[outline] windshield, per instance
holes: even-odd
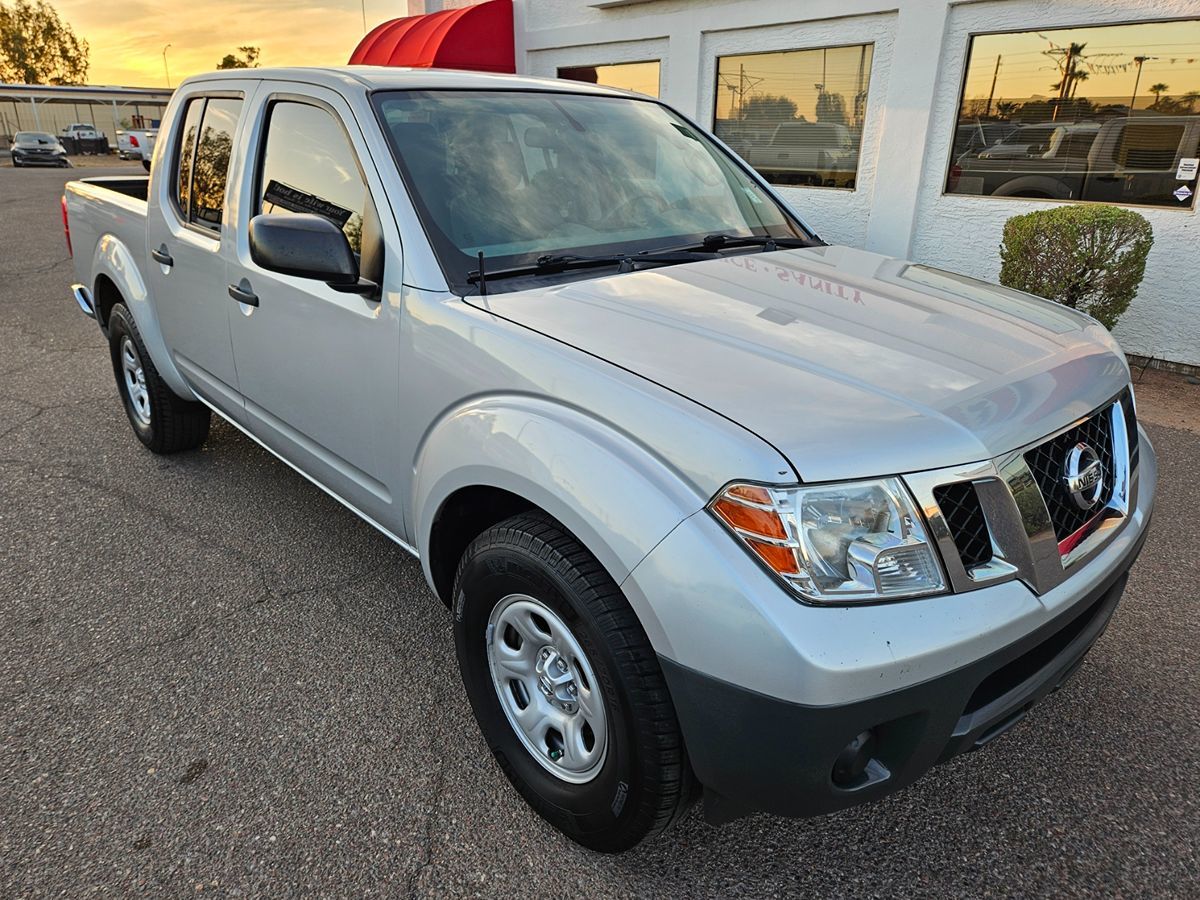
[[[18,132],[14,137],[14,141],[20,143],[56,143],[57,139],[53,136],[47,133],[27,132]]]
[[[450,286],[461,293],[476,292],[468,278],[483,252],[488,272],[528,264],[543,256],[624,254],[686,244],[716,234],[802,239],[811,237],[770,195],[708,137],[658,103],[633,98],[550,92],[466,91],[400,91],[375,94],[376,108]],[[564,277],[587,277],[588,272],[575,272]]]

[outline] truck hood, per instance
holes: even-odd
[[[1110,400],[1128,381],[1128,369],[1121,351],[1101,325],[1074,311],[1025,294],[942,271],[847,247],[821,247],[728,257],[522,291],[467,298],[470,303],[651,380],[738,423],[781,451],[804,482],[905,473],[994,458],[1048,434]]]

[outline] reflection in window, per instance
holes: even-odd
[[[340,123],[326,110],[312,105],[292,102],[278,102],[271,109],[259,186],[262,213],[295,212],[322,215],[342,228],[355,253],[361,253],[363,221],[367,192],[354,152]]]
[[[206,102],[192,171],[190,221],[212,230],[219,230],[222,223],[226,186],[232,148],[232,141],[242,104],[241,99],[215,98]]]
[[[197,134],[204,105],[204,98],[195,98],[188,102],[181,133],[178,166],[175,172],[175,199],[179,210],[185,221],[188,219],[189,214],[192,162],[194,155]]]
[[[1197,184],[1195,159],[1200,155],[1200,21],[1179,21],[975,36],[972,40],[946,186],[947,193],[1137,204],[1191,209]]]
[[[660,61],[648,61],[607,65],[589,66],[561,67],[557,73],[560,78],[633,91],[653,97],[659,97],[660,73]]]
[[[717,82],[714,132],[771,183],[846,188],[855,187],[873,47],[862,45],[723,57],[717,59]]]

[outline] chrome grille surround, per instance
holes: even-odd
[[[1125,525],[1137,495],[1137,434],[1130,390],[1126,389],[1117,398],[1056,432],[995,459],[903,476],[906,483],[924,512],[954,592],[964,592],[1015,579],[1023,580],[1035,593],[1041,594],[1064,582],[1072,568],[1090,557]],[[1072,532],[1060,540],[1044,493],[1026,459],[1082,428],[1089,434],[1108,432],[1112,443],[1105,454],[1106,476],[1112,486],[1105,485],[1103,502]],[[947,517],[935,498],[947,485],[973,482],[992,542],[992,558],[979,565],[971,565],[971,552],[964,561]],[[1092,420],[1105,417],[1100,424]]]

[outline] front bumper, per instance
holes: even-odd
[[[1108,624],[1145,537],[1144,531],[1115,572],[1071,609],[1001,651],[913,687],[848,704],[822,707],[789,703],[729,684],[659,658],[683,729],[692,767],[705,788],[706,811],[712,821],[724,821],[755,810],[796,817],[823,814],[878,798],[910,784],[936,764],[961,753],[978,749],[1019,722],[1034,703],[1053,691],[1071,675]],[[834,773],[849,744],[865,732],[871,734],[874,746],[858,764],[861,770],[839,784]]]
[[[622,585],[657,650],[678,714],[692,766],[706,790],[706,807],[715,821],[758,810],[784,815],[817,815],[871,800],[906,786],[938,762],[985,744],[1020,720],[1031,705],[1061,684],[1104,630],[1123,591],[1128,571],[1145,541],[1158,475],[1152,446],[1141,433],[1140,489],[1127,523],[1092,558],[1074,568],[1066,581],[1038,595],[1018,580],[959,594],[861,607],[810,607],[794,601],[704,514],[685,521],[654,550]],[[865,733],[870,745],[846,776],[847,747]]]
[[[36,165],[61,166],[66,163],[67,157],[63,154],[39,154],[17,151],[12,151],[11,155],[13,162],[18,162],[23,165]]]

